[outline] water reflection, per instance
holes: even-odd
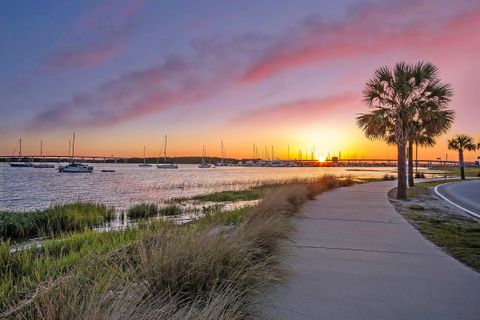
[[[359,168],[353,172],[351,168],[272,168],[221,167],[213,169],[200,169],[195,165],[180,165],[179,170],[160,170],[154,167],[142,168],[135,164],[94,164],[94,173],[69,174],[60,173],[53,169],[13,168],[4,163],[0,163],[0,210],[18,211],[44,209],[54,204],[65,203],[76,201],[88,201],[101,203],[115,207],[118,211],[126,210],[134,204],[144,202],[150,202],[160,204],[172,198],[185,197],[225,190],[237,190],[244,189],[263,182],[272,181],[279,181],[297,178],[313,178],[323,174],[348,175],[359,177],[380,177],[388,173],[394,173],[396,168]],[[102,169],[114,169],[115,172],[101,172]]]

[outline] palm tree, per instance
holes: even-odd
[[[447,109],[445,104],[441,105],[430,106],[420,106],[419,111],[419,116],[416,123],[414,123],[412,131],[408,141],[408,183],[409,187],[414,187],[413,152],[413,145],[424,147],[433,147],[436,143],[436,137],[446,133],[451,127],[453,123],[455,114],[454,114],[453,110]]]
[[[459,159],[461,179],[463,180],[465,179],[464,164],[464,153],[463,155],[464,150],[471,151],[473,151],[477,149],[478,145],[477,145],[473,142],[473,138],[467,135],[461,134],[460,134],[449,140],[448,141],[448,149],[453,150],[457,150],[459,153]]]
[[[367,114],[362,114],[357,117],[357,123],[368,138],[385,140],[397,146],[397,167],[398,171],[397,194],[398,199],[407,199],[406,168],[406,146],[409,141],[416,141],[420,129],[434,136],[435,132],[427,131],[430,121],[438,120],[439,115],[431,112],[448,112],[445,108],[450,101],[452,94],[452,90],[449,84],[442,84],[438,76],[438,69],[433,64],[421,62],[414,65],[402,62],[396,64],[392,70],[387,65],[376,70],[373,78],[368,81],[363,92],[363,101],[372,111]],[[454,112],[448,111],[453,116]]]

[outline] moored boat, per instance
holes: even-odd
[[[164,162],[162,163],[157,163],[157,168],[162,169],[178,169],[178,165],[172,162],[167,162],[167,135],[165,135],[164,146]]]
[[[53,168],[56,167],[52,164],[46,163],[43,154],[43,140],[40,140],[40,153],[41,161],[42,162],[33,164],[33,167],[36,168]]]
[[[94,167],[79,163],[76,163],[74,159],[75,145],[75,133],[73,133],[72,150],[72,156],[71,163],[68,164],[63,166],[59,166],[58,169],[59,172],[70,173],[89,173],[93,172],[93,168]]]
[[[74,173],[89,173],[93,172],[93,167],[85,164],[77,163],[73,162],[65,166],[60,166],[58,169],[59,172]]]
[[[146,163],[146,148],[144,145],[144,162],[139,164],[140,167],[151,167],[152,165],[148,163]]]
[[[211,164],[206,162],[206,151],[204,146],[203,145],[202,154],[202,163],[197,167],[202,168],[211,168],[212,166]]]
[[[22,157],[22,139],[19,139],[19,146],[18,161],[16,162],[11,162],[9,163],[11,167],[21,167],[19,168],[31,167],[33,166],[32,163],[28,162],[23,162],[21,161]]]

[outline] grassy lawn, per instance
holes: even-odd
[[[480,273],[480,223],[472,218],[460,214],[458,209],[451,207],[444,201],[438,198],[434,195],[433,188],[437,185],[445,183],[445,181],[432,181],[416,184],[415,188],[408,188],[409,201],[401,201],[394,199],[394,191],[389,193],[390,199],[396,210],[400,213],[418,230],[427,238],[455,258]],[[461,181],[459,180],[449,180],[449,182],[454,181]]]
[[[465,167],[465,173],[466,177],[479,177],[480,175],[480,167]],[[446,172],[447,172],[447,176],[456,176],[460,177],[460,168],[458,167],[447,167]],[[435,167],[424,172],[426,173],[430,173],[432,172],[438,175],[443,175],[445,172],[445,167]]]
[[[451,215],[444,218],[433,218],[424,214],[418,213],[418,210],[412,210],[404,215],[414,224],[417,229],[431,241],[446,251],[455,258],[479,272],[480,272],[480,224],[474,220],[466,217]]]

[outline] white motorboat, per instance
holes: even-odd
[[[152,165],[148,163],[146,163],[146,148],[144,145],[144,162],[139,164],[140,167],[151,167]]]
[[[211,164],[206,162],[206,151],[204,146],[203,145],[202,154],[202,163],[197,167],[202,168],[211,168],[212,166]]]
[[[18,161],[16,162],[11,162],[9,163],[11,167],[20,167],[24,168],[27,167],[31,167],[33,166],[32,163],[28,162],[21,162],[22,156],[22,139],[19,139],[19,148]]]
[[[65,166],[60,166],[58,169],[59,172],[74,173],[83,173],[87,172],[89,173],[93,172],[93,168],[94,167],[83,164],[73,162]]]
[[[164,146],[164,162],[162,163],[157,163],[157,168],[162,169],[178,169],[178,165],[172,162],[167,162],[167,135],[165,135]]]
[[[39,163],[33,164],[33,167],[36,168],[53,168],[56,167],[52,164],[47,163],[46,164],[45,159],[43,156],[43,140],[40,140],[40,152],[41,162]]]
[[[74,154],[75,148],[74,150],[75,144],[75,133],[73,133],[72,150],[72,154],[71,163],[68,164],[63,166],[59,166],[58,169],[59,172],[72,173],[89,173],[93,172],[93,167],[84,164],[78,163],[75,162],[74,158]]]

